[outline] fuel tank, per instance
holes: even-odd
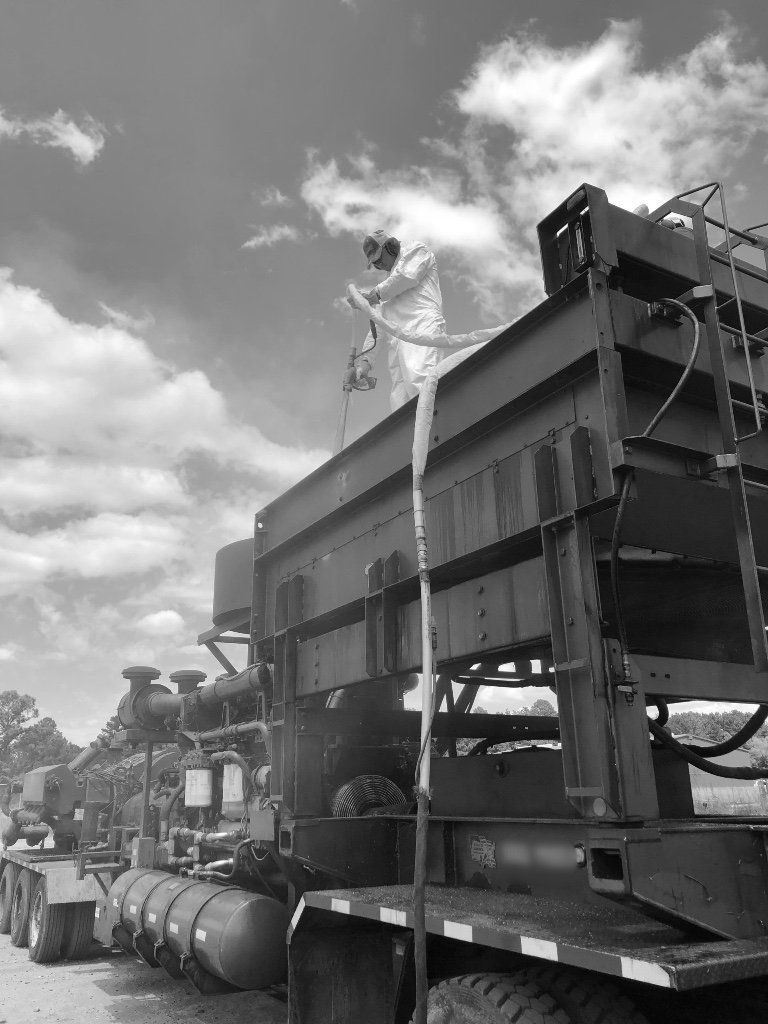
[[[129,935],[141,934],[151,947],[163,942],[177,959],[190,956],[208,973],[244,990],[263,988],[284,981],[286,977],[286,932],[290,918],[284,906],[274,899],[236,887],[177,877],[162,871],[133,869],[118,877],[108,895],[107,910],[114,925],[121,925]]]

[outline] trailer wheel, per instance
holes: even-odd
[[[524,975],[552,996],[566,1012],[573,1024],[649,1024],[648,1019],[637,1007],[635,1003],[622,992],[619,987],[608,979],[585,972],[554,964],[542,963],[533,965],[525,970]]]
[[[0,877],[0,934],[8,934],[11,930],[13,899],[13,894],[20,870],[17,864],[7,861]]]
[[[47,898],[47,884],[45,878],[41,876],[33,892],[29,917],[28,945],[30,959],[38,963],[48,963],[59,959],[66,916],[66,904],[49,904]]]
[[[557,1005],[554,999],[533,982],[520,975],[497,975],[476,974],[444,980],[430,989],[428,1000],[428,1024],[500,1024],[570,1024],[567,1013]]]
[[[68,960],[75,960],[84,956],[93,941],[95,901],[67,904],[64,934],[61,949],[62,956]]]
[[[27,869],[22,869],[15,884],[13,893],[10,938],[12,944],[18,947],[23,947],[27,945],[28,937],[29,913],[34,879],[31,871]]]

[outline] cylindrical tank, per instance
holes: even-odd
[[[285,935],[289,920],[286,908],[276,900],[238,888],[173,876],[161,871],[150,870],[127,873],[133,876],[127,886],[119,877],[110,891],[108,903],[112,906],[114,891],[122,925],[132,934],[140,926],[152,944],[163,941],[177,957],[190,953],[205,971],[243,990],[263,988],[284,981],[286,976],[286,948]]]
[[[222,797],[222,813],[227,820],[241,820],[245,808],[244,801],[243,774],[241,766],[235,763],[224,763],[223,768]]]
[[[213,761],[206,755],[197,751],[193,751],[184,759],[185,775],[185,786],[184,801],[186,807],[211,807],[213,802]]]

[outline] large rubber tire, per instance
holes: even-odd
[[[68,960],[76,960],[82,958],[88,951],[93,941],[95,901],[68,904],[67,908],[63,939],[61,947],[61,955]]]
[[[533,965],[523,972],[523,976],[530,979],[538,986],[552,996],[565,1011],[573,1024],[649,1024],[648,1018],[639,1010],[635,1003],[622,992],[616,984],[602,976],[555,964],[542,963]]]
[[[32,896],[29,919],[28,938],[29,958],[37,963],[48,963],[59,960],[66,916],[66,904],[48,904],[46,879],[42,876],[37,883]]]
[[[474,974],[445,980],[429,990],[427,1024],[513,1024],[570,1024],[567,1013],[557,1005],[553,997],[544,992],[534,982],[519,975],[500,975]]]
[[[22,869],[14,886],[10,938],[12,944],[18,947],[26,947],[28,939],[29,914],[32,894],[35,881],[35,877],[29,869]]]
[[[12,916],[13,894],[20,870],[17,864],[7,861],[0,877],[0,934],[10,934]]]

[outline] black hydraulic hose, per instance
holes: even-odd
[[[260,860],[256,855],[254,846],[252,845],[249,850],[250,858],[250,863],[262,884],[268,891],[271,897],[275,899],[279,899],[278,895],[262,873],[260,866]],[[268,859],[266,854],[261,860]]]
[[[760,705],[757,710],[744,725],[728,739],[709,746],[699,746],[691,744],[686,744],[686,749],[694,753],[708,757],[719,756],[729,753],[737,749],[753,737],[768,718],[768,705]]]
[[[658,715],[656,721],[659,726],[666,726],[669,719],[669,708],[666,700],[660,697],[653,702],[657,705]]]
[[[695,753],[688,747],[677,740],[654,720],[648,718],[648,727],[655,738],[675,752],[691,765],[709,774],[725,778],[755,780],[768,778],[768,769],[758,769],[742,767],[732,767],[716,764],[706,758]],[[705,748],[709,753],[713,748]]]

